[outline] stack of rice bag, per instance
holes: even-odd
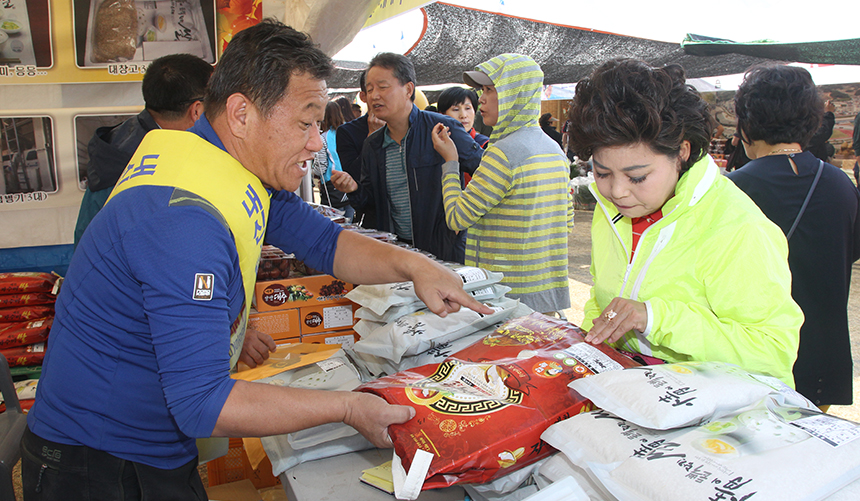
[[[540,437],[563,453],[544,463],[538,471],[539,484],[572,477],[585,497],[553,497],[544,489],[540,490],[542,500],[565,499],[676,500],[704,499],[719,500],[785,500],[849,499],[860,494],[860,425],[820,412],[811,402],[776,379],[749,373],[733,365],[716,362],[687,362],[609,372],[570,382],[570,386],[601,409],[578,415],[549,427]]]
[[[28,375],[38,374],[45,354],[46,345],[54,314],[54,306],[62,279],[55,274],[32,272],[8,272],[0,274],[0,352],[6,359],[13,372]],[[28,410],[34,403],[36,380],[27,380],[16,383],[22,408]],[[6,409],[4,404],[0,409]]]
[[[472,267],[457,266],[453,269],[462,279],[465,291],[494,310],[493,314],[483,315],[464,308],[443,318],[429,311],[426,306],[417,296],[412,282],[357,286],[345,296],[361,306],[354,314],[358,320],[354,328],[361,338],[348,353],[362,371],[366,380],[427,364],[440,362],[453,353],[485,337],[501,323],[510,318],[529,314],[533,311],[515,300],[505,297],[510,288],[499,284],[503,274]]]
[[[406,423],[388,427],[395,453],[391,467],[397,499],[415,499],[421,490],[463,483],[485,484],[532,465],[556,452],[539,437],[552,424],[593,408],[590,402],[567,385],[572,381],[599,373],[637,366],[636,362],[606,345],[595,346],[584,342],[584,333],[572,324],[537,313],[506,321],[486,336],[437,363],[423,365],[364,383],[357,390],[376,394],[393,404],[408,405],[416,408],[416,417]],[[522,482],[509,478],[499,482],[517,486]]]

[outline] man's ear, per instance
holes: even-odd
[[[225,106],[224,114],[227,125],[232,135],[238,138],[245,139],[248,135],[249,114],[253,112],[251,109],[254,105],[246,96],[240,93],[235,93],[228,97]]]
[[[188,117],[192,123],[196,122],[204,112],[204,106],[203,102],[198,100],[191,104],[188,109]]]
[[[407,82],[405,88],[406,86],[408,94],[407,95],[410,100],[414,102],[415,92],[415,86],[414,82]]]
[[[358,97],[359,95],[359,99],[364,103],[367,104],[367,93],[364,91],[360,91]]]

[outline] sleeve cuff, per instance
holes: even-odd
[[[444,176],[449,174],[453,174],[459,176],[459,161],[453,160],[451,161],[447,161],[442,164],[442,175]]]
[[[646,300],[644,304],[646,308],[647,320],[646,327],[642,334],[643,336],[648,337],[652,330],[653,326],[653,322],[654,316],[652,307],[650,301]]]

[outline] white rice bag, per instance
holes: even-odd
[[[348,292],[345,297],[372,311],[376,315],[383,316],[389,308],[411,304],[422,301],[416,295],[413,282],[394,283],[373,285],[361,285]],[[503,277],[501,273],[493,272],[473,267],[462,267],[454,271],[462,278],[464,291],[472,291],[500,282]]]
[[[286,386],[297,388],[336,391],[350,391],[360,385],[361,381],[357,370],[348,360],[344,352],[340,350],[331,357],[315,364],[282,373],[259,380],[258,382],[280,386]],[[285,435],[290,448],[294,450],[316,447],[322,444],[358,434],[354,428],[343,423],[328,423]]]
[[[261,442],[266,453],[272,462],[273,475],[277,476],[289,469],[303,462],[337,456],[348,453],[361,451],[374,448],[373,444],[360,434],[356,434],[321,444],[317,446],[304,449],[294,450],[290,445],[285,435],[261,437]]]
[[[559,452],[546,460],[541,466],[534,477],[537,485],[540,489],[544,489],[553,483],[561,480],[567,477],[571,477],[579,486],[590,501],[614,501],[617,499],[604,489],[603,486],[591,478],[586,470],[572,463],[564,453]]]
[[[360,337],[364,337],[370,335],[370,333],[379,328],[384,327],[387,323],[374,321],[372,320],[362,319],[355,323],[353,328]]]
[[[798,406],[812,406],[806,399],[776,378],[752,374],[734,365],[720,362],[685,362],[668,364],[637,367],[619,371],[611,371],[572,381],[569,386],[590,400],[598,407],[642,427],[663,430],[699,424],[757,402],[769,393],[782,392]]]
[[[450,342],[510,318],[519,302],[508,297],[486,303],[495,312],[487,316],[463,307],[457,312],[449,314],[444,318],[424,310],[413,313],[400,318],[363,336],[353,347],[354,351],[384,358],[399,364],[403,356],[413,356],[431,349],[441,344]]]
[[[668,431],[646,430],[607,414],[587,413],[566,420],[563,428],[568,435],[559,445],[566,445],[565,455],[574,447],[588,449],[568,458],[574,463],[585,458],[598,458],[585,463],[586,469],[619,499],[636,501],[645,500],[685,501],[693,499],[732,500],[816,500],[832,494],[860,477],[860,429],[860,425],[804,407],[792,406],[783,394],[774,393],[754,404],[701,426]],[[555,441],[549,428],[541,438]]]
[[[582,489],[573,477],[568,476],[555,482],[524,500],[525,501],[587,501],[590,499],[586,492]]]
[[[375,322],[384,323],[389,323],[403,316],[426,308],[426,305],[419,301],[404,305],[391,307],[382,315],[377,315],[370,308],[362,307],[355,311],[355,318],[364,319]],[[491,285],[470,291],[469,294],[479,302],[483,302],[501,298],[503,296],[512,289],[501,284],[491,284]]]

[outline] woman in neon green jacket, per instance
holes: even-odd
[[[784,236],[743,192],[721,174],[707,153],[713,123],[706,102],[686,83],[683,69],[676,65],[658,69],[636,60],[608,61],[578,85],[570,115],[573,149],[593,158],[595,181],[590,188],[598,202],[592,225],[592,275],[595,283],[585,308],[584,329],[590,330],[586,340],[596,344],[606,341],[619,348],[670,361],[720,361],[736,364],[749,371],[777,377],[793,387],[792,367],[796,357],[803,314],[790,295],[791,276],[787,263],[787,246]]]

